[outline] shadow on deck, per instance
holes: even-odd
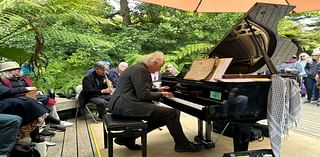
[[[57,142],[56,146],[48,148],[47,157],[96,157],[107,156],[107,149],[103,149],[103,137],[102,122],[95,123],[88,115],[81,115],[77,121],[72,127],[68,127],[65,132],[57,132],[55,136],[51,138],[51,142]],[[296,129],[291,130],[288,139],[282,141],[281,156],[284,157],[306,157],[304,156],[313,157],[318,157],[319,152],[320,138],[319,134],[320,130],[320,118],[319,120],[320,107],[317,107],[311,104],[303,104],[302,107],[301,122]],[[233,145],[232,144],[232,139],[224,136],[222,136],[216,144],[216,147],[211,149],[203,149],[202,151],[194,153],[178,153],[173,150],[174,142],[166,127],[162,127],[163,131],[156,130],[148,134],[147,157],[164,157],[168,156],[183,157],[192,157],[196,156],[207,157],[222,157],[223,153],[232,152]],[[197,119],[189,115],[182,113],[181,116],[181,121],[185,134],[191,141],[196,134],[197,126]],[[114,145],[114,157],[141,157],[141,151],[133,151],[129,150],[125,147],[117,145]],[[265,140],[261,142],[251,142],[249,145],[249,150],[260,149],[270,149],[270,142],[268,138],[265,138]],[[213,138],[215,141],[219,135],[215,133],[211,133]],[[72,122],[76,121],[74,118],[70,118],[68,121]],[[68,111],[68,114],[73,113]],[[293,150],[300,150],[298,151],[291,151]]]

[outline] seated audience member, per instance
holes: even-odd
[[[89,69],[86,74],[87,75],[91,74],[94,70],[94,68],[93,67]],[[110,64],[111,66],[110,62],[106,61],[102,61],[103,63],[109,66],[110,69]]]
[[[164,63],[164,53],[157,51],[147,55],[138,63],[128,68],[121,77],[118,85],[109,102],[108,107],[114,116],[117,116],[123,118],[128,118],[139,119],[147,121],[148,127],[148,131],[151,131],[164,125],[166,125],[175,143],[175,152],[193,152],[201,150],[199,146],[189,141],[183,132],[179,117],[175,109],[162,106],[158,106],[152,101],[158,101],[162,97],[171,97],[174,95],[170,92],[164,91],[170,87],[161,87],[159,91],[152,91],[152,80],[149,73],[154,73],[160,70]],[[137,150],[142,149],[140,145],[135,144],[136,137],[123,136],[114,140],[118,145],[123,145],[132,150]]]
[[[112,82],[113,87],[116,87],[119,81],[119,79],[121,75],[128,67],[128,63],[124,62],[120,62],[122,63],[119,63],[118,67],[110,70],[108,72],[108,77]]]
[[[5,62],[0,64],[0,68],[3,72],[1,73],[3,74],[1,80],[2,83],[9,88],[28,87],[32,87],[32,81],[27,76],[23,76],[19,64],[16,62]],[[65,128],[64,127],[73,125],[73,123],[65,121],[60,121],[59,115],[58,114],[56,110],[56,106],[54,104],[57,102],[52,98],[51,98],[46,94],[40,94],[40,92],[35,92],[38,94],[36,96],[36,100],[40,102],[48,108],[50,109],[50,115],[46,118],[47,122],[51,122],[53,124],[49,126],[51,127],[64,132]],[[26,95],[26,92],[22,92],[18,94],[25,95]],[[45,132],[50,132],[46,130]],[[61,125],[62,126],[57,126],[57,125]]]
[[[108,79],[106,75],[109,68],[108,64],[106,64],[102,61],[98,61],[100,62],[96,62],[93,66],[94,72],[90,73],[92,74],[87,75],[83,78],[82,83],[83,88],[80,94],[79,98],[79,102],[81,107],[84,107],[86,103],[91,102],[95,104],[96,104],[99,115],[100,120],[106,112],[106,109],[108,102],[110,98],[110,94],[111,94],[113,90],[111,81]]]
[[[175,76],[178,74],[176,70],[172,64],[167,64],[165,67],[165,71],[166,72],[162,73],[162,77]]]
[[[9,157],[9,154],[12,150],[16,142],[17,138],[17,137],[22,120],[21,117],[14,115],[4,114],[0,114],[0,153],[0,157]]]
[[[23,65],[22,63],[21,70],[23,74],[23,76],[29,76],[34,72],[33,69],[32,65],[28,62],[25,62]]]
[[[45,118],[48,116],[49,110],[39,103],[33,99],[19,94],[19,93],[23,92],[34,91],[37,89],[34,87],[27,87],[9,88],[5,86],[0,82],[0,113],[6,114],[10,114],[20,116],[22,119],[21,127],[19,132],[18,139],[22,139],[22,138],[30,135],[32,142],[41,142],[45,141],[38,136],[39,132],[39,128],[43,123]]]
[[[297,56],[295,55],[293,55],[292,58],[291,58],[287,61],[276,66],[277,71],[281,74],[288,75],[288,74],[291,75],[299,76],[299,75],[302,71],[302,66],[297,61]]]

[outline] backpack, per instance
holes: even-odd
[[[26,145],[22,144],[16,144],[13,149],[10,156],[13,157],[41,157],[39,151],[35,149],[35,145],[33,144]]]

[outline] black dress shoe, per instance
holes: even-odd
[[[38,134],[41,136],[51,136],[49,137],[55,136],[55,133],[51,131],[45,129]]]
[[[188,142],[184,144],[176,144],[174,149],[175,149],[176,152],[197,152],[201,150],[201,146],[197,144],[195,144],[191,142]]]
[[[64,132],[66,128],[64,126],[56,125],[50,125],[50,128],[57,131]]]
[[[46,140],[44,138],[39,136],[38,134],[37,136],[31,137],[31,141],[37,143],[43,142]]]
[[[116,138],[115,141],[115,143],[119,145],[123,145],[127,147],[128,149],[133,150],[141,150],[142,148],[142,146],[138,144],[135,144],[135,140],[124,140],[120,138]]]

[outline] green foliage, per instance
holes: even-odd
[[[318,30],[317,29],[309,31],[302,31],[303,27],[304,26],[300,25],[294,21],[287,19],[289,18],[285,18],[280,22],[279,26],[278,31],[280,35],[284,38],[287,38],[294,42],[298,47],[300,52],[304,51],[309,53],[311,54],[314,48],[316,48],[320,46],[320,34]],[[308,15],[316,15],[316,12],[313,12],[313,14],[309,13],[306,14]],[[297,16],[295,15],[293,14],[293,16]]]
[[[151,52],[157,50],[163,51],[166,55],[166,63],[172,63],[179,71],[183,70],[183,66],[191,63],[194,59],[201,58],[208,54],[211,48],[218,43],[225,34],[243,14],[235,13],[194,13],[165,8],[159,6],[142,4],[137,7],[138,10],[131,14],[132,25],[126,26],[122,24],[122,19],[117,17],[110,19],[105,18],[111,13],[111,8],[105,0],[0,0],[0,47],[5,48],[5,53],[9,52],[7,48],[18,50],[22,50],[27,54],[35,54],[36,43],[35,39],[36,35],[36,29],[43,38],[43,46],[41,59],[48,57],[49,63],[47,68],[40,67],[35,69],[43,75],[37,80],[34,78],[36,86],[44,91],[50,88],[55,88],[58,92],[71,93],[74,86],[81,84],[81,81],[86,72],[95,61],[106,60],[110,61],[114,68],[121,61],[127,61],[130,65],[138,62],[143,55]],[[316,47],[319,47],[319,29],[311,32],[301,32],[301,26],[294,23],[288,19],[284,19],[279,26],[279,34],[283,37],[288,38],[300,44],[301,49],[309,51]],[[303,15],[310,16],[319,16],[319,12]]]
[[[14,61],[17,61],[20,65],[25,62],[30,58],[31,54],[26,52],[22,49],[12,48],[0,48],[0,56],[1,56]]]

